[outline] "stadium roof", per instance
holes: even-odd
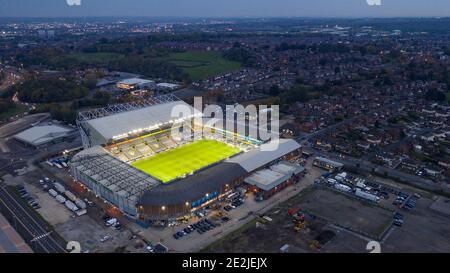
[[[161,104],[153,105],[138,109],[120,113],[85,121],[87,124],[107,141],[117,139],[124,138],[131,134],[135,134],[146,131],[152,130],[177,119],[172,115],[172,111],[175,107],[180,106],[184,107],[181,111],[189,110],[191,114],[200,114],[202,113],[195,109],[185,102],[179,100]]]
[[[139,205],[148,206],[154,206],[169,205],[182,204],[185,202],[201,199],[207,193],[211,193],[218,190],[222,186],[235,180],[247,174],[246,170],[241,167],[240,165],[232,163],[223,162],[186,178],[182,180],[167,184],[162,184],[144,193],[139,202]]]
[[[14,136],[14,138],[31,145],[35,146],[39,146],[61,138],[69,136],[74,130],[73,129],[55,125],[47,125],[45,126],[36,126],[26,130]]]
[[[290,139],[279,139],[278,149],[271,151],[269,144],[264,144],[257,148],[246,153],[241,154],[235,157],[228,160],[229,162],[236,163],[242,166],[247,172],[251,172],[261,167],[266,165],[271,162],[276,160],[283,156],[292,152],[300,148],[302,146],[294,140]]]
[[[76,172],[87,176],[109,190],[110,192],[118,197],[124,198],[135,204],[144,191],[148,190],[160,184],[157,180],[108,154],[101,146],[95,146],[95,147],[82,151],[72,158],[70,165]]]

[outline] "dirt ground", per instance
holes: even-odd
[[[366,202],[351,198],[340,193],[334,192],[328,189],[320,189],[314,191],[306,197],[304,201],[300,205],[302,209],[321,216],[341,227],[348,228],[359,233],[364,234],[372,238],[378,238],[391,224],[393,217],[393,212],[374,205],[372,205]]]
[[[134,248],[134,242],[131,238],[131,234],[128,230],[119,231],[100,225],[88,216],[84,214],[84,216],[71,219],[69,221],[54,226],[56,231],[69,241],[76,241],[80,243],[82,247],[82,252],[87,250],[92,253],[130,252],[140,252],[139,250]],[[110,235],[112,239],[106,242],[102,242],[99,240],[106,235]]]

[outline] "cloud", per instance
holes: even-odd
[[[368,5],[373,6],[378,6],[382,5],[381,2],[381,0],[366,0]]]
[[[66,0],[67,5],[72,6],[80,6],[81,4],[81,0]]]

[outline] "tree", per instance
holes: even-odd
[[[228,60],[239,62],[245,66],[249,67],[254,66],[256,60],[255,59],[249,51],[241,47],[233,47],[223,53],[223,57]]]
[[[297,102],[305,102],[309,100],[312,89],[311,87],[302,85],[295,85],[294,87],[280,94],[281,103],[287,105]]]
[[[74,107],[65,107],[61,105],[57,104],[55,104],[51,106],[50,111],[51,117],[54,119],[63,121],[67,123],[71,123],[71,124],[75,123],[77,115],[77,111],[72,108]]]
[[[4,113],[11,109],[12,107],[13,109],[14,103],[9,99],[4,99],[0,98],[0,113]]]
[[[441,102],[446,100],[446,95],[442,92],[435,89],[431,89],[427,91],[425,95],[425,99],[428,100],[433,101],[437,101]]]
[[[272,85],[269,90],[269,94],[272,96],[278,96],[280,94],[280,90],[279,86],[275,84],[276,85]]]
[[[76,83],[74,79],[68,78],[53,78],[47,79],[42,78],[38,79],[30,79],[26,81],[21,85],[15,86],[15,91],[18,92],[21,101],[36,103],[45,103],[69,101],[82,98],[86,96],[88,92],[88,88],[84,85]]]

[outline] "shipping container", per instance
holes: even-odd
[[[68,199],[69,199],[73,202],[76,202],[77,198],[73,193],[67,190],[64,192],[64,193]]]
[[[85,209],[81,209],[83,210],[79,210],[75,213],[79,216],[81,216],[87,214],[87,210]]]
[[[66,199],[62,196],[61,195],[57,195],[55,199],[60,203],[65,203]]]
[[[54,197],[56,197],[58,194],[55,190],[51,189],[50,188],[49,193],[50,195]]]
[[[74,212],[76,212],[78,209],[78,207],[72,202],[68,200],[65,203],[66,207]]]
[[[75,203],[78,207],[82,209],[86,209],[87,206],[85,202],[82,200],[78,198],[75,200]]]
[[[357,189],[355,194],[359,197],[372,202],[378,203],[380,200],[380,198],[378,196],[371,194],[367,192],[365,192],[359,189]]]
[[[350,192],[352,191],[351,187],[350,187],[346,185],[340,184],[336,184],[334,187],[338,190],[345,192]]]
[[[58,192],[63,193],[65,193],[66,190],[64,186],[59,183],[55,182],[57,183],[54,183],[54,186]]]

